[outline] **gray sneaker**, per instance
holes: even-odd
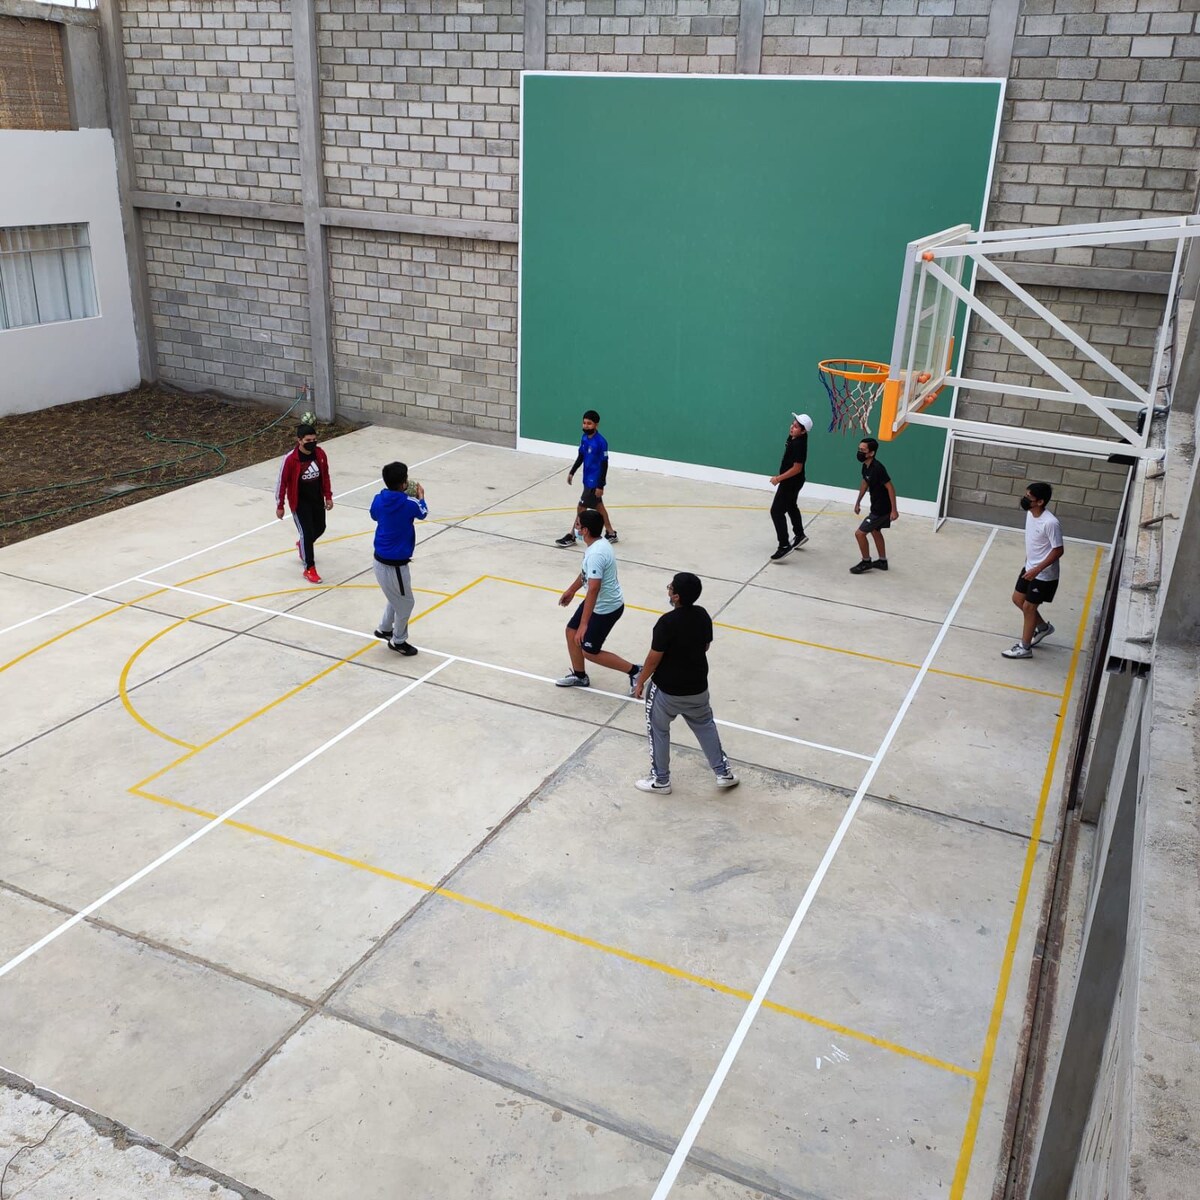
[[[581,676],[577,675],[572,669],[561,678],[555,681],[557,687],[586,687],[590,686],[590,679],[586,673]]]
[[[1046,638],[1055,632],[1055,628],[1052,623],[1047,623],[1035,631],[1031,641],[1031,646],[1037,646]]]

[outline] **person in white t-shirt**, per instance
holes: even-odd
[[[1050,483],[1035,482],[1028,484],[1020,503],[1026,512],[1025,533],[1025,565],[1017,580],[1011,602],[1023,612],[1023,627],[1021,639],[1001,654],[1010,659],[1033,658],[1033,648],[1054,632],[1054,625],[1041,619],[1040,605],[1050,603],[1053,599],[1058,586],[1060,570],[1059,562],[1064,552],[1062,529],[1058,520],[1046,507],[1053,495]]]

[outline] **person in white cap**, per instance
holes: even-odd
[[[770,483],[777,489],[770,511],[777,535],[778,547],[770,557],[776,563],[807,542],[798,502],[799,493],[804,484],[808,434],[813,424],[811,417],[806,414],[792,414],[793,418],[778,473],[770,478]],[[790,518],[792,534],[789,539],[788,526]]]

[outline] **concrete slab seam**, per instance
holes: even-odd
[[[950,1193],[950,1200],[963,1200],[998,1037],[1040,839],[1041,826],[1044,820],[1066,721],[1070,698],[1086,632],[1104,549],[1098,546],[1079,621],[1062,704],[1057,720],[1024,862],[973,1093]]]
[[[429,895],[486,913],[652,970],[683,982],[700,986],[720,994],[747,1001],[753,996],[750,992],[599,940],[438,885],[238,820],[226,820],[225,824],[232,829],[418,890]],[[762,1007],[952,1074],[975,1079],[974,1070],[801,1010],[767,1000]],[[171,798],[139,789],[134,793],[142,798],[201,818],[212,819],[214,814]]]
[[[150,568],[126,579],[106,586],[13,624],[0,629],[1,636],[71,607],[133,582],[140,576],[153,574],[228,545],[266,529],[274,527],[277,521],[270,521],[156,567]],[[458,445],[413,465],[414,469],[474,444],[462,443]],[[376,484],[378,480],[372,481],[335,494],[335,500]]]
[[[450,664],[446,660],[405,686],[274,777],[189,836],[91,903],[0,967],[0,979],[119,895],[185,850],[205,835],[226,822],[255,800],[297,772],[379,715]]]
[[[652,1200],[665,1200],[683,1167],[749,1031],[816,895],[861,805],[862,801],[953,622],[995,539],[997,530],[993,529],[945,618],[917,676],[908,690],[821,861],[737,1027],[652,1196]]]
[[[284,610],[264,610],[246,602],[231,600],[172,585],[163,585],[164,590],[181,591],[199,598],[219,601],[218,607],[225,606],[244,607],[258,611],[269,611],[274,616],[322,627],[360,637],[367,637],[360,631],[351,630]],[[872,759],[870,755],[763,729],[717,719],[718,725],[827,752],[868,762]],[[448,662],[457,662],[542,683],[549,684],[555,682],[552,678],[539,675],[519,669],[438,650],[434,648],[426,647],[426,652],[445,658]],[[423,616],[451,600],[456,598],[485,580],[494,577],[480,576],[469,584],[423,612]],[[588,694],[597,695],[627,703],[642,703],[623,693],[615,693],[596,688],[588,688]],[[344,663],[352,660],[375,643],[369,641],[366,647],[355,654],[339,661],[300,687],[307,686]],[[295,694],[298,687],[272,703],[271,707]],[[201,611],[193,616],[204,615],[215,610],[211,608]],[[185,623],[192,618],[188,617],[177,621],[176,626]],[[256,713],[244,720],[248,721],[262,713]],[[135,657],[146,647],[142,647],[134,652]],[[241,725],[230,728],[226,733],[232,732]],[[540,585],[527,585],[533,587],[540,587]],[[150,781],[144,779],[143,784]],[[226,735],[221,733],[218,738]],[[211,740],[206,746],[212,744]]]

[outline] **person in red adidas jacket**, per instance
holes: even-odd
[[[326,453],[317,445],[315,427],[301,423],[296,429],[296,447],[282,459],[276,488],[277,518],[283,519],[285,499],[291,511],[300,536],[296,544],[297,553],[304,567],[303,576],[310,583],[320,583],[321,579],[316,570],[314,552],[316,540],[326,531],[325,512],[333,508],[330,474]]]

